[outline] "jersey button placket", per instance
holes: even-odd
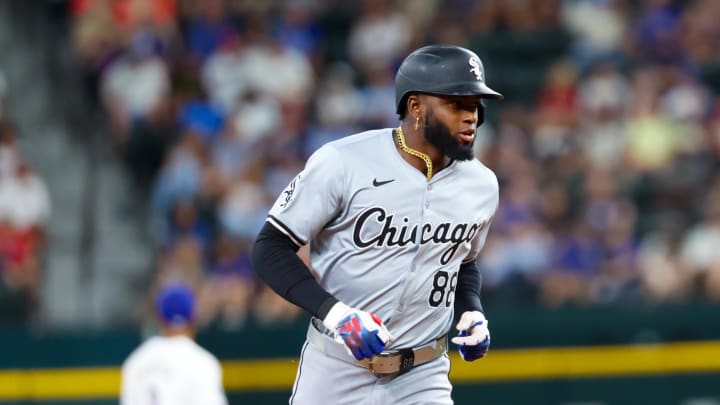
[[[420,246],[421,240],[421,232],[417,232],[415,247],[413,249],[413,257],[410,266],[409,271],[405,276],[404,283],[400,297],[398,308],[399,313],[404,312],[406,299],[404,298],[409,294],[411,297],[407,300],[412,301],[412,296],[415,292],[409,292],[408,288],[413,285],[413,280],[415,276],[418,265],[416,264],[416,260],[422,260],[417,258],[421,250]],[[426,185],[426,189],[423,193],[423,206],[427,208],[429,206],[427,189]],[[425,214],[424,209],[421,209],[420,224],[424,224]],[[419,229],[423,229],[421,225]]]

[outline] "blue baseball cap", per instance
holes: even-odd
[[[156,312],[163,323],[172,326],[181,326],[189,324],[193,321],[195,312],[195,297],[193,291],[187,284],[180,282],[175,282],[164,285],[159,291],[156,300]]]

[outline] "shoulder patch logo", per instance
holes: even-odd
[[[473,56],[468,61],[468,62],[471,67],[470,72],[474,73],[476,77],[476,80],[480,81],[484,80],[483,73],[481,67],[480,60],[477,58]]]
[[[297,183],[300,181],[302,173],[299,173],[289,184],[286,188],[282,193],[280,198],[283,199],[279,206],[284,209],[291,203],[295,194]]]

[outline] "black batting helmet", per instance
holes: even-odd
[[[502,95],[488,87],[485,83],[484,67],[478,56],[472,51],[462,47],[447,45],[430,45],[418,49],[407,56],[400,66],[395,78],[397,114],[401,113],[401,107],[409,93],[418,92],[441,95],[475,95],[490,99],[503,99]]]

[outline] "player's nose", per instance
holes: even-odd
[[[474,126],[477,124],[478,120],[478,115],[477,110],[473,111],[467,111],[463,112],[463,116],[462,117],[463,123],[470,124]]]

